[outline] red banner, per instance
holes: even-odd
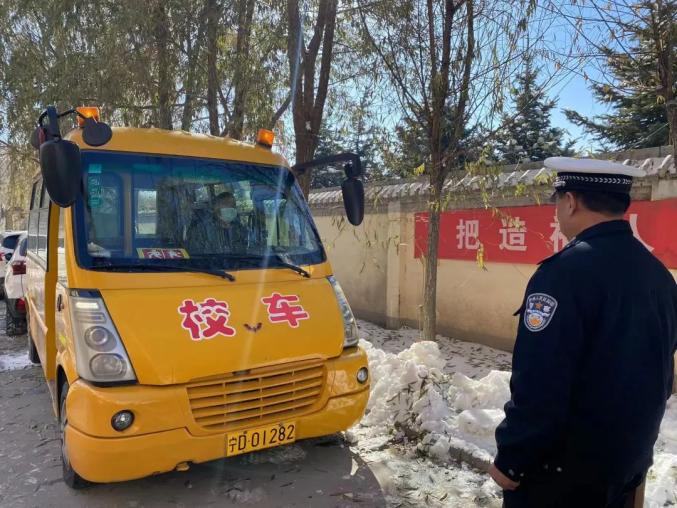
[[[473,209],[448,211],[441,214],[439,252],[440,259],[476,260],[481,250],[485,262],[519,263],[534,264],[557,252],[567,243],[567,239],[561,234],[553,205],[506,207],[495,210]],[[636,237],[669,268],[677,268],[677,199],[656,201],[642,201],[634,202],[625,217],[629,222]],[[424,255],[427,244],[428,212],[415,213],[415,258]]]

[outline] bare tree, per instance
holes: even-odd
[[[207,25],[206,29],[207,37],[206,47],[207,53],[207,107],[209,118],[209,130],[212,135],[219,135],[219,115],[217,98],[219,86],[217,67],[218,48],[217,43],[218,29],[218,25],[220,17],[220,2],[217,0],[208,0],[207,5]]]
[[[157,58],[158,80],[158,124],[160,128],[167,129],[172,129],[172,111],[173,101],[172,94],[175,89],[171,74],[169,46],[170,35],[169,18],[164,0],[156,0],[154,4],[153,15],[153,30],[155,41],[155,47]]]
[[[337,0],[320,0],[317,12],[314,18],[312,36],[307,46],[302,35],[302,23],[298,0],[287,0],[288,36],[287,45],[292,87],[291,93],[293,121],[295,137],[296,163],[309,161],[313,158],[319,142],[319,136],[330,79],[337,12]],[[309,194],[311,179],[311,172],[307,171],[299,175],[299,183],[305,195]],[[317,64],[318,56],[320,56],[319,70]]]
[[[235,67],[233,73],[233,87],[234,91],[233,110],[228,135],[235,139],[241,139],[244,126],[245,108],[247,93],[250,88],[250,84],[247,81],[248,74],[247,70],[251,62],[249,61],[250,53],[250,41],[255,3],[255,0],[238,0],[237,5],[238,26],[237,31],[235,62]]]
[[[198,90],[198,79],[199,65],[202,53],[204,42],[204,34],[206,26],[206,16],[207,10],[205,6],[200,13],[197,19],[197,33],[194,29],[194,19],[189,19],[186,24],[183,39],[185,50],[186,62],[186,66],[184,88],[184,103],[181,124],[181,129],[187,131],[191,128],[196,107],[196,93]]]
[[[426,134],[430,158],[424,165],[429,184],[429,214],[422,314],[422,334],[424,339],[433,340],[436,333],[436,308],[438,249],[440,230],[440,215],[445,206],[444,185],[451,171],[463,167],[464,147],[471,121],[491,127],[504,102],[504,90],[517,66],[518,39],[526,28],[528,19],[535,8],[535,2],[520,2],[477,0],[400,0],[386,3],[365,3],[361,8],[362,25],[367,39],[389,77],[405,116]]]

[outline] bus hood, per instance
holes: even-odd
[[[314,278],[300,281],[270,282],[251,284],[220,282],[208,286],[147,289],[108,289],[101,292],[107,308],[125,346],[139,383],[157,385],[184,383],[202,378],[240,371],[283,362],[334,357],[341,354],[344,336],[342,318],[334,291],[326,278]]]

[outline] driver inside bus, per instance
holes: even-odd
[[[236,200],[231,192],[223,192],[214,198],[210,209],[195,210],[194,217],[187,231],[186,246],[188,251],[191,255],[200,254],[215,254],[243,252],[247,245],[247,240],[246,230],[239,220]]]

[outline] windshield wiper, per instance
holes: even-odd
[[[228,280],[234,282],[235,278],[232,274],[224,270],[202,268],[169,264],[161,264],[155,265],[127,263],[129,264],[109,263],[101,263],[93,267],[93,269],[125,270],[152,271],[171,271],[188,272],[203,273],[220,277]]]
[[[287,268],[292,270],[298,273],[306,278],[310,278],[312,276],[309,272],[297,265],[284,261],[279,254],[275,253],[273,258],[276,262],[276,266]]]
[[[238,261],[245,261],[252,265],[256,265],[263,268],[260,263],[268,263],[266,266],[285,268],[289,269],[307,278],[311,277],[310,273],[301,267],[283,260],[280,254],[274,253],[270,255],[266,256],[254,254],[225,254],[226,259],[234,259]]]

